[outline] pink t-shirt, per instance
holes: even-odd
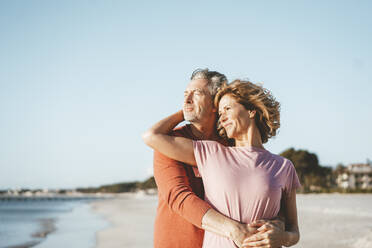
[[[278,215],[282,194],[289,194],[291,190],[300,186],[298,178],[294,167],[290,160],[277,155],[273,154],[266,150],[253,147],[228,147],[220,144],[214,141],[193,141],[194,153],[198,168],[203,180],[205,191],[205,200],[209,203],[219,212],[235,220],[245,223],[250,223],[255,220],[272,218]],[[217,248],[236,247],[231,240],[207,231],[206,230],[202,247],[212,247]]]

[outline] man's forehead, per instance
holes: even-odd
[[[195,80],[191,80],[189,84],[187,85],[186,90],[208,90],[208,80],[206,79],[193,79]]]

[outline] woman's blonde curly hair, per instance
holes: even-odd
[[[215,107],[218,109],[219,102],[224,95],[230,95],[239,103],[243,105],[248,110],[256,110],[255,123],[258,128],[261,135],[262,143],[267,143],[268,139],[275,136],[280,125],[280,104],[273,96],[270,91],[249,81],[239,80],[234,80],[233,82],[222,88],[218,91],[214,99]],[[226,133],[218,121],[217,129],[220,136],[227,139]]]

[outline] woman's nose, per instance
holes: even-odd
[[[224,122],[228,119],[227,118],[225,114],[221,114],[219,120],[222,124]]]

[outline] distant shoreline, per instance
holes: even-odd
[[[119,197],[125,196],[148,195],[157,195],[157,191],[158,190],[154,189],[150,191],[146,190],[140,190],[132,192],[110,193],[82,193],[78,195],[52,194],[54,195],[35,195],[31,196],[27,195],[20,195],[0,194],[0,201],[63,201],[96,200],[113,199]],[[327,191],[310,191],[306,192],[302,191],[298,191],[297,194],[304,194],[302,195],[311,194],[346,194],[344,195],[351,194],[372,194],[372,190],[364,190],[366,191],[356,190],[351,191],[349,190],[343,191],[341,190]]]
[[[0,195],[0,200],[69,200],[67,201],[76,200],[88,200],[92,199],[93,200],[112,197],[112,196],[116,194],[107,193],[109,194],[90,194],[70,195],[59,194],[49,195],[31,195],[33,196],[25,195],[14,195],[6,194]]]

